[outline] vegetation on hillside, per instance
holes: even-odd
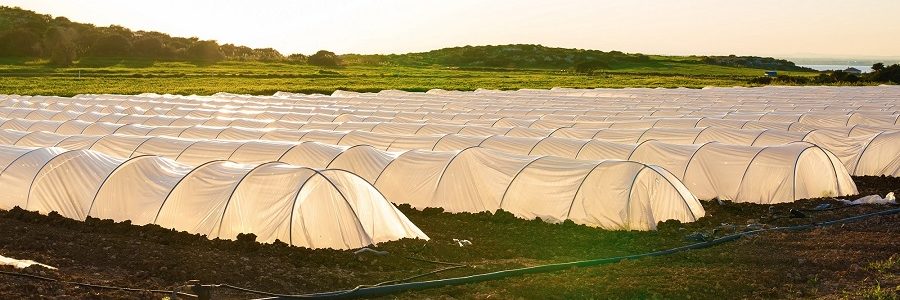
[[[349,66],[437,66],[467,70],[490,69],[536,69],[565,70],[579,74],[592,75],[598,71],[627,69],[639,66],[645,69],[666,69],[667,63],[672,62],[754,68],[803,71],[808,71],[787,61],[771,58],[749,57],[695,57],[649,56],[644,54],[594,50],[559,48],[525,44],[488,46],[468,46],[447,48],[419,53],[380,55],[338,54],[323,50],[309,57],[303,54],[285,55],[272,48],[257,49],[231,44],[220,45],[216,41],[170,36],[164,33],[148,31],[135,31],[116,25],[104,27],[70,21],[64,17],[55,17],[17,8],[0,6],[0,58],[39,58],[55,66],[71,66],[86,58],[90,61],[103,58],[135,59],[210,63],[227,60],[304,63],[326,67]]]
[[[629,68],[606,71],[592,75],[576,74],[566,70],[524,69],[497,70],[483,69],[474,70],[449,68],[437,66],[370,66],[350,65],[339,68],[328,68],[303,64],[276,62],[230,61],[205,64],[198,64],[190,62],[105,59],[83,59],[73,67],[56,67],[25,59],[0,59],[0,94],[54,95],[65,96],[89,93],[137,94],[146,92],[207,95],[222,92],[262,95],[270,95],[277,91],[329,94],[336,90],[372,92],[388,89],[415,91],[426,91],[430,89],[473,90],[480,88],[495,89],[547,88],[558,87],[589,88],[602,87],[692,87],[745,85],[759,70],[693,64],[667,63],[664,69],[644,70],[640,68]]]
[[[858,77],[840,73],[815,73],[787,61],[771,58],[747,57],[660,56],[607,51],[559,48],[528,44],[454,47],[419,53],[383,55],[338,54],[324,49],[312,55],[294,54],[286,56],[271,48],[257,49],[195,38],[173,37],[160,32],[135,31],[115,25],[103,27],[69,21],[63,17],[54,17],[16,8],[0,7],[0,94],[72,95],[82,93],[137,93],[148,92],[190,94],[212,94],[220,91],[253,94],[270,94],[276,91],[330,93],[335,90],[374,91],[389,89],[420,91],[432,89],[474,90],[478,88],[503,89],[567,87],[583,88],[606,87],[695,87],[773,84],[874,84],[878,82],[897,82],[897,66],[881,66],[884,70]],[[785,70],[778,78],[757,78],[768,69]]]
[[[802,76],[781,75],[774,77],[758,77],[751,80],[750,83],[755,84],[854,84],[870,84],[881,83],[896,84],[900,83],[900,64],[894,64],[886,67],[883,63],[877,63],[872,66],[872,72],[860,74],[849,73],[842,70],[838,70],[826,72],[820,72],[816,77]]]
[[[798,66],[794,63],[790,61],[782,59],[777,59],[769,57],[747,56],[742,56],[731,55],[727,56],[702,56],[700,58],[703,63],[716,65],[738,67],[744,67],[771,70],[788,71],[817,71],[810,68]]]
[[[83,23],[73,22],[64,17],[54,17],[21,9],[0,6],[0,57],[20,57],[45,58],[52,64],[66,66],[83,57],[143,58],[150,59],[212,62],[224,60],[248,60],[263,61],[286,60],[305,60],[305,56],[293,55],[286,57],[272,48],[255,49],[231,44],[220,45],[216,42],[194,38],[173,37],[164,33],[148,31],[135,31],[116,25],[102,27]]]
[[[606,52],[598,50],[593,50],[558,48],[525,44],[515,44],[513,45],[481,46],[470,46],[446,48],[419,53],[413,53],[394,55],[346,55],[345,59],[359,64],[378,65],[422,66],[435,65],[465,68],[526,68],[549,69],[568,69],[580,64],[589,63],[607,67],[621,63],[639,63],[651,61],[649,56],[641,54],[628,54],[617,51]]]

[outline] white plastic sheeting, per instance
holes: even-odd
[[[878,195],[871,195],[865,196],[855,200],[849,200],[841,199],[840,201],[846,204],[850,205],[873,204],[897,204],[896,198],[894,192],[890,192],[883,198]]]
[[[351,249],[404,238],[428,238],[372,186],[354,174],[340,170],[318,170],[279,163],[268,163],[255,166],[214,160],[194,168],[165,158],[149,155],[120,158],[89,150],[67,150],[60,148],[33,148],[0,146],[0,199],[0,209],[22,208],[43,213],[55,211],[68,218],[84,220],[87,216],[118,221],[129,220],[136,225],[153,224],[215,238],[234,239],[239,233],[253,233],[262,242],[282,241],[293,245],[314,248]]]
[[[195,140],[166,137],[148,137],[121,135],[93,136],[66,136],[43,132],[27,133],[0,129],[0,135],[9,140],[20,134],[18,145],[49,147],[66,143],[70,139],[92,138],[94,142],[82,144],[84,148],[124,158],[150,154],[163,156],[194,166],[224,159],[250,164],[273,161],[322,168],[346,170],[373,184],[392,202],[411,205],[418,208],[439,207],[451,212],[473,212],[505,210],[523,218],[540,218],[551,223],[570,219],[577,223],[609,229],[628,229],[643,230],[655,228],[657,222],[673,219],[690,223],[705,214],[697,200],[675,176],[661,168],[630,161],[581,161],[564,158],[516,155],[478,147],[472,147],[457,151],[409,151],[401,153],[385,152],[366,145],[339,147],[312,142],[288,143],[241,141]],[[220,185],[224,194],[229,187]],[[201,227],[216,226],[212,223]],[[35,144],[45,141],[50,144]]]
[[[329,96],[296,94],[279,92],[272,96],[255,96],[221,93],[211,96],[184,96],[145,94],[137,95],[79,95],[73,98],[37,96],[0,96],[3,106],[36,105],[47,108],[73,111],[95,107],[104,112],[155,115],[178,115],[180,110],[193,110],[192,116],[222,116],[214,111],[261,119],[278,120],[338,121],[432,120],[492,124],[503,118],[515,118],[521,126],[537,120],[588,122],[640,120],[647,119],[705,117],[741,121],[798,122],[814,126],[899,125],[897,100],[900,90],[894,86],[873,87],[790,87],[682,89],[569,89],[504,91],[482,90],[463,92],[433,90],[426,93],[413,93],[387,90],[376,93],[359,93],[338,91]]]
[[[547,221],[571,220],[577,223],[607,228],[642,229],[654,229],[658,221],[674,219],[688,222],[704,215],[704,211],[695,198],[672,174],[661,168],[628,161],[609,160],[603,161],[578,161],[552,157],[500,155],[495,151],[473,146],[457,153],[422,151],[407,151],[386,167],[376,184],[388,198],[417,207],[440,207],[452,212],[505,210],[524,218],[540,218]],[[427,172],[409,172],[410,167]]]
[[[331,95],[305,95],[279,92],[271,96],[251,96],[220,93],[212,96],[140,95],[81,95],[70,97],[0,95],[1,128],[33,132],[46,131],[73,136],[61,137],[42,134],[3,137],[5,143],[24,145],[53,145],[70,149],[94,149],[126,158],[153,153],[200,166],[212,159],[227,159],[263,165],[272,159],[300,164],[333,166],[351,170],[389,194],[428,196],[403,201],[419,206],[441,206],[451,210],[471,211],[527,208],[516,215],[552,220],[562,218],[577,219],[578,198],[584,194],[585,186],[571,186],[579,177],[592,178],[583,163],[595,170],[610,169],[617,163],[676,180],[681,177],[699,195],[767,203],[856,192],[842,168],[855,175],[896,175],[900,172],[898,132],[900,121],[900,88],[888,86],[872,87],[794,87],[682,89],[571,89],[461,92],[434,90],[424,93],[385,91],[377,93],[336,92]],[[389,175],[396,165],[406,165],[396,173],[410,172],[424,178],[420,186],[392,187],[389,181],[411,175]],[[113,142],[95,136],[114,134],[176,136],[194,140],[131,139]],[[531,185],[559,194],[553,205],[529,199]],[[612,190],[633,173],[620,171],[597,189]],[[543,185],[535,174],[557,180],[571,195]],[[669,170],[634,162],[593,161],[604,158],[637,159],[661,165]],[[629,190],[648,194],[672,189],[666,187],[643,190],[630,185]],[[465,197],[447,200],[437,191],[451,191]],[[668,203],[689,203],[690,198],[682,196]],[[635,175],[637,185],[654,176]],[[452,153],[415,150],[410,149],[448,150]],[[571,211],[562,212],[567,198]],[[336,145],[326,146],[304,142],[312,141]],[[212,221],[199,227],[218,226]],[[626,208],[603,204],[613,210]],[[761,184],[761,191],[749,188]]]
[[[706,122],[714,119],[699,120],[694,124],[720,127],[677,128],[659,127],[643,128],[619,127],[615,122],[603,128],[568,127],[553,129],[538,129],[519,127],[487,127],[474,125],[456,126],[422,123],[320,123],[266,122],[253,119],[232,119],[162,116],[164,122],[156,122],[156,116],[84,113],[76,116],[77,120],[40,121],[25,119],[0,119],[0,128],[33,131],[53,131],[66,134],[82,133],[93,134],[124,133],[128,134],[181,136],[190,138],[251,139],[296,140],[303,138],[326,143],[352,145],[358,134],[371,145],[387,150],[423,149],[430,142],[435,150],[453,149],[434,145],[434,135],[447,134],[478,136],[502,135],[516,137],[559,137],[597,140],[637,144],[651,139],[680,144],[700,144],[713,141],[728,144],[755,146],[781,145],[797,141],[811,142],[835,154],[853,175],[900,176],[900,131],[861,125],[840,128],[805,126],[800,130],[781,129],[776,126],[745,126],[747,121],[741,121],[740,126],[733,126],[720,122]],[[22,116],[34,118],[63,113],[56,111],[25,109],[0,109],[0,116]],[[645,126],[674,123],[665,118],[641,123]],[[178,126],[149,129],[144,124],[176,124]],[[344,131],[367,131],[373,134],[355,133],[344,140]],[[239,126],[255,128],[233,127],[214,128],[216,126]],[[68,111],[63,117],[70,117]]]
[[[30,267],[35,265],[50,269],[57,269],[57,268],[44,264],[36,262],[32,260],[23,260],[7,257],[0,254],[0,266],[11,266],[15,268],[22,269]]]
[[[276,160],[296,164],[349,170],[379,187],[376,179],[390,180],[404,176],[398,173],[382,176],[386,167],[399,158],[415,157],[423,161],[413,161],[403,171],[421,175],[417,167],[429,169],[424,166],[433,159],[424,154],[433,151],[423,151],[421,155],[407,152],[385,152],[368,145],[380,146],[381,150],[411,147],[456,151],[476,147],[491,149],[510,154],[538,156],[552,156],[587,161],[615,159],[630,160],[663,167],[685,184],[692,193],[701,199],[727,199],[739,202],[778,203],[817,197],[851,195],[857,193],[855,185],[839,159],[829,152],[813,144],[800,142],[776,146],[760,147],[732,145],[710,142],[698,145],[669,144],[654,140],[645,141],[639,144],[620,144],[600,141],[559,138],[526,138],[502,136],[485,137],[450,135],[423,140],[397,147],[398,141],[388,135],[363,132],[331,132],[339,142],[354,146],[347,148],[335,148],[312,142],[227,141],[171,139],[116,135],[99,137],[89,148],[109,154],[126,157],[140,153],[161,155],[194,165],[214,159],[228,159],[244,163],[258,163]],[[55,146],[68,140],[66,136],[42,132],[30,133],[0,129],[0,139],[26,146]],[[192,127],[182,130],[186,133],[193,128],[197,138],[211,138],[222,135],[228,128]],[[166,149],[153,152],[146,150],[148,145],[169,145]],[[389,200],[397,202],[404,195],[392,195]],[[451,203],[436,206],[448,208]],[[484,169],[494,169],[485,163]],[[768,164],[783,166],[777,169]],[[461,197],[451,192],[450,197]],[[462,189],[472,189],[472,184]],[[318,161],[308,159],[317,157]]]

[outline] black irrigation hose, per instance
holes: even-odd
[[[104,289],[165,294],[175,294],[181,296],[193,298],[198,298],[197,295],[173,291],[145,289],[98,285],[85,283],[66,281],[56,279],[37,275],[15,272],[4,271],[0,270],[0,274],[15,276],[57,283],[69,284],[86,287]],[[401,279],[391,280],[372,285],[361,285],[347,291],[353,291],[367,287],[375,287],[387,284],[404,282],[450,270],[468,267],[468,265],[449,262],[437,261],[414,257],[406,256],[402,258],[424,262],[450,266],[447,267]],[[293,295],[288,295],[262,291],[226,284],[216,284],[214,285],[205,285],[208,287],[225,288],[247,293],[273,297],[290,297]]]
[[[352,289],[340,292],[349,294],[362,289],[381,286],[394,283],[400,283],[446,271],[462,268],[468,266],[462,265],[460,266],[453,266],[447,267],[401,279],[387,281],[372,285],[360,285]],[[284,298],[291,299],[297,297],[293,295],[280,294],[256,290],[225,284],[221,284],[217,285],[210,285],[210,287],[215,287],[226,288],[247,293],[256,294],[266,296],[275,297],[275,299],[280,299]]]
[[[618,262],[624,260],[667,255],[695,249],[705,248],[724,243],[737,240],[742,237],[770,231],[795,231],[819,227],[853,222],[872,217],[888,215],[900,213],[900,207],[877,212],[822,222],[800,225],[753,230],[724,236],[708,241],[664,250],[640,254],[590,260],[561,263],[514,269],[505,270],[468,276],[416,282],[403,283],[379,286],[359,287],[348,290],[300,295],[284,295],[266,299],[339,299],[380,296],[401,292],[467,284],[480,282],[527,274],[551,272],[577,267],[586,267]]]
[[[196,298],[196,295],[186,293],[167,290],[144,289],[136,288],[124,287],[101,285],[77,282],[67,281],[36,275],[16,272],[4,271],[0,270],[0,274],[27,278],[39,280],[64,284],[74,285],[82,287],[101,289],[126,291],[133,292],[142,292],[171,295],[174,294],[185,297]]]
[[[407,259],[445,265],[450,265],[447,267],[401,279],[390,280],[372,285],[360,285],[352,289],[345,291],[348,293],[364,288],[381,286],[394,283],[400,283],[419,278],[451,270],[467,267],[469,265],[438,261],[434,261],[425,259],[403,256]],[[256,290],[225,284],[219,284],[215,285],[208,285],[211,287],[217,287],[226,288],[238,291],[272,297],[294,297],[294,295],[280,294]]]
[[[247,293],[267,296],[274,297],[280,297],[285,296],[285,295],[274,293],[263,291],[255,290],[247,288],[240,287],[227,284],[220,284],[216,285],[212,285],[212,287],[217,287],[230,289],[238,291]]]
[[[385,284],[399,283],[406,282],[415,279],[431,275],[446,271],[462,268],[468,266],[462,265],[458,265],[456,266],[452,266],[439,269],[429,272],[408,277],[403,279],[391,280],[375,284],[370,287],[380,286],[387,285]],[[359,286],[358,288],[367,287],[365,286]]]
[[[864,204],[843,204],[845,205],[837,206],[833,206],[825,208],[818,209],[814,208],[810,209],[798,209],[799,211],[808,212],[818,212],[831,211],[845,209],[855,207],[857,207]]]

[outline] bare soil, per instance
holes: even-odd
[[[765,227],[804,224],[890,209],[898,206],[876,205],[845,207],[834,199],[814,199],[770,206],[710,201],[703,203],[708,215],[694,223],[665,222],[652,232],[606,231],[568,223],[556,224],[518,219],[507,213],[451,214],[435,209],[421,211],[400,207],[409,218],[431,237],[431,241],[407,240],[385,243],[372,248],[388,253],[355,255],[353,251],[313,250],[278,244],[258,244],[248,235],[236,241],[213,240],[152,225],[141,226],[96,219],[79,222],[53,214],[46,216],[17,209],[0,212],[0,255],[36,261],[57,267],[58,271],[35,267],[19,270],[3,265],[0,271],[25,273],[67,281],[150,289],[173,289],[195,279],[207,284],[227,284],[278,293],[298,294],[338,290],[404,278],[446,267],[426,260],[466,264],[466,267],[423,277],[418,280],[459,276],[518,267],[634,254],[691,244],[701,235],[710,238],[759,226]],[[660,257],[631,260],[608,265],[521,276],[482,283],[394,294],[387,298],[527,298],[531,299],[612,298],[859,298],[898,297],[900,276],[900,217],[895,214],[844,225],[792,232],[768,232],[718,246]],[[161,299],[165,294],[99,289],[0,274],[0,299]],[[878,177],[856,177],[860,194],[900,193],[900,178]],[[249,299],[257,295],[218,288],[213,291],[215,299]],[[467,239],[473,244],[462,248],[452,239]],[[821,204],[830,204],[833,209],[822,211],[813,210]],[[803,214],[791,215],[791,208]]]

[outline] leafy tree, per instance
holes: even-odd
[[[767,85],[772,83],[774,79],[771,77],[761,76],[763,77],[757,77],[750,80],[749,83],[754,84],[756,84]]]
[[[266,61],[272,61],[283,60],[284,56],[278,51],[272,48],[260,48],[258,49],[253,49],[253,54],[252,58],[255,60]]]
[[[76,50],[73,41],[76,37],[76,33],[71,28],[57,27],[50,27],[45,34],[44,41],[45,46],[50,52],[50,63],[59,66],[67,66],[72,65],[76,58]]]
[[[746,67],[771,70],[796,71],[815,71],[809,68],[798,66],[794,63],[783,59],[777,59],[770,57],[746,56],[737,56],[732,54],[728,56],[701,56],[701,62],[705,64],[739,67]]]
[[[293,54],[291,54],[287,56],[288,61],[302,62],[306,62],[307,60],[307,56],[303,54],[297,53]]]
[[[819,73],[813,80],[814,83],[819,84],[833,83],[836,81],[829,74],[822,72],[824,73]]]
[[[214,41],[198,41],[189,46],[186,51],[186,54],[188,58],[195,61],[206,62],[208,63],[222,61],[225,57],[218,44]]]
[[[885,67],[883,63],[879,62],[872,65],[871,69],[874,71],[879,71],[883,69]]]
[[[109,35],[104,36],[98,39],[91,48],[89,52],[91,56],[100,57],[125,57],[131,55],[132,45],[130,40],[123,35],[114,33]]]
[[[340,59],[335,53],[325,50],[321,50],[307,58],[307,63],[311,65],[327,67],[334,67],[340,65]]]
[[[838,82],[845,82],[854,83],[859,81],[859,77],[854,74],[848,73],[841,70],[835,70],[837,71],[832,72],[831,76]]]
[[[245,46],[237,46],[231,43],[220,46],[222,53],[227,57],[234,59],[241,60],[250,59],[253,54],[253,49]]]
[[[161,40],[155,37],[146,37],[136,40],[132,45],[132,51],[134,55],[139,57],[154,58],[167,58],[172,54],[170,49],[165,46]]]
[[[17,57],[40,57],[42,54],[41,40],[40,36],[30,30],[20,28],[5,32],[0,33],[0,56]]]
[[[50,60],[49,59],[50,64],[57,66],[71,66],[74,62],[76,58],[75,50],[73,46],[68,44],[61,44],[51,49]]]
[[[885,82],[900,83],[900,64],[893,64],[889,66],[884,66],[876,70],[873,65],[873,72],[866,74],[865,79],[870,81],[881,82]]]

